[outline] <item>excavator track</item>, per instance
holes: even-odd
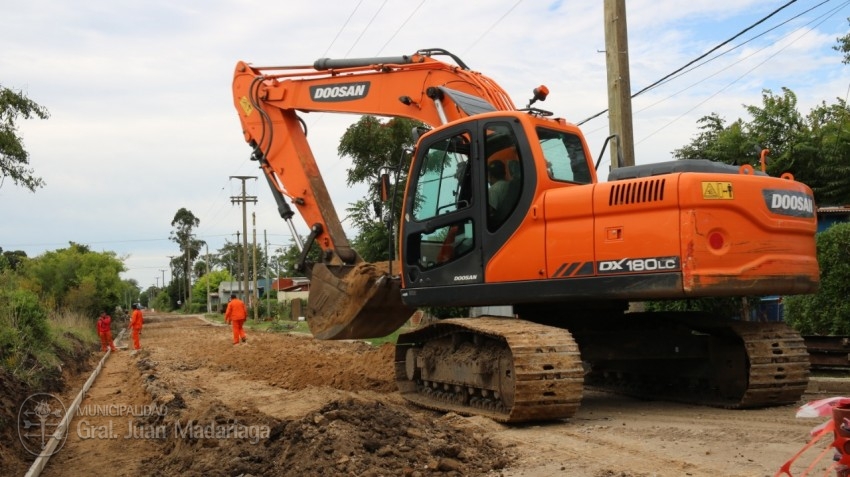
[[[584,373],[577,344],[566,330],[510,318],[481,317],[472,319],[448,319],[399,336],[396,348],[395,370],[398,386],[404,398],[422,407],[465,415],[481,415],[506,423],[547,420],[572,417],[577,410],[582,397]]]
[[[807,386],[810,366],[804,341],[798,333],[783,323],[761,323],[691,319],[682,318],[674,321],[686,331],[653,340],[651,331],[644,335],[642,346],[660,349],[676,347],[676,352],[684,357],[679,361],[668,356],[653,360],[615,359],[591,360],[592,370],[586,378],[588,386],[641,398],[666,400],[734,409],[763,407],[798,403]],[[586,355],[593,355],[592,347],[603,338],[604,332],[590,340],[576,337]],[[668,323],[664,330],[674,328],[674,324]]]

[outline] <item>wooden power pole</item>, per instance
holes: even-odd
[[[246,206],[247,202],[257,203],[257,196],[246,196],[246,180],[251,179],[256,179],[256,176],[231,176],[230,179],[237,179],[242,181],[242,191],[241,196],[235,196],[231,197],[231,203],[242,203],[242,209],[243,226],[242,237],[243,244],[241,260],[243,267],[242,266],[244,289],[244,293],[243,297],[250,307],[251,305],[248,297],[249,289],[249,281],[248,266],[249,266],[247,250],[247,215]]]
[[[632,121],[631,95],[625,0],[604,0],[604,31],[605,31],[609,120],[610,133],[617,135],[616,145],[622,154],[624,166],[631,166],[635,165],[634,154],[634,145]],[[611,168],[618,168],[617,149],[611,147]]]

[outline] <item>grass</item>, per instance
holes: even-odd
[[[4,314],[0,319],[0,367],[31,387],[38,388],[47,377],[54,374],[60,367],[63,358],[79,359],[78,355],[82,350],[91,349],[99,342],[93,321],[80,315],[68,312],[52,313],[42,321],[45,331],[36,338],[30,335],[32,329],[23,325],[20,319],[13,314]]]

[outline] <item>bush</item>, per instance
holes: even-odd
[[[785,321],[803,334],[838,335],[850,335],[850,304],[847,299],[850,276],[850,223],[838,223],[817,235],[817,255],[820,268],[820,288],[817,294],[791,296],[783,298]]]
[[[39,301],[35,294],[25,290],[0,288],[0,366],[17,378],[33,387],[40,386],[45,379],[53,379],[57,375],[61,358],[74,348],[74,343],[95,344],[97,340],[93,321],[84,319],[79,314],[72,319],[60,316],[55,319],[50,318],[46,309]]]

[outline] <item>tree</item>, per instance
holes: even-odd
[[[2,252],[2,256],[0,256],[0,271],[8,268],[13,272],[17,270],[22,266],[22,262],[28,258],[24,251],[3,251],[1,246],[0,248],[0,252]]]
[[[42,302],[52,304],[52,308],[58,309],[65,308],[94,317],[101,311],[111,311],[121,304],[127,291],[127,284],[121,280],[120,273],[126,270],[122,261],[117,258],[114,252],[92,252],[87,246],[71,242],[68,248],[50,251],[26,261],[22,272],[25,279],[22,286],[38,294]]]
[[[204,275],[198,279],[194,286],[193,292],[194,302],[197,305],[201,305],[200,308],[206,311],[207,297],[207,290],[213,291],[217,291],[221,282],[232,281],[232,275],[226,270],[216,270]]]
[[[846,64],[850,64],[850,32],[844,36],[837,38],[838,44],[832,47],[837,51],[841,52],[843,54],[843,58],[842,63]],[[850,18],[848,18],[848,22],[850,22]]]
[[[228,271],[235,280],[244,280],[242,264],[242,243],[230,242],[226,240],[224,245],[218,250],[216,255],[217,259],[216,261],[223,269]],[[255,247],[252,243],[248,243],[248,247],[247,254],[249,258],[248,269],[248,276],[249,280],[253,278],[254,274],[254,269],[253,256]],[[261,248],[256,247],[257,267],[262,267],[265,262],[265,254]]]
[[[703,158],[735,165],[749,164],[760,169],[758,151],[765,147],[769,150],[767,172],[775,177],[789,171],[797,179],[812,188],[818,205],[850,204],[850,144],[846,132],[850,127],[850,111],[846,102],[839,98],[832,104],[822,103],[804,116],[798,112],[796,94],[784,87],[780,96],[768,90],[763,92],[761,105],[744,106],[752,119],[748,121],[739,119],[727,126],[722,118],[713,113],[698,120],[700,132],[690,143],[674,151],[673,155],[679,159],[692,159]]]
[[[180,265],[174,269],[182,271],[175,276],[183,276],[185,284],[182,288],[187,294],[186,303],[191,303],[191,276],[192,264],[196,258],[200,255],[200,251],[206,242],[192,238],[194,229],[199,225],[200,221],[192,212],[185,208],[180,208],[175,215],[171,223],[174,230],[171,232],[170,239],[178,244],[181,254],[181,258],[172,260]]]
[[[11,178],[14,184],[28,189],[33,192],[44,185],[44,180],[33,175],[33,170],[27,167],[29,163],[29,155],[24,147],[22,138],[17,135],[18,128],[16,123],[19,118],[28,119],[35,117],[42,119],[49,119],[49,111],[28,98],[21,92],[16,92],[0,85],[0,188],[7,177]]]
[[[379,261],[388,259],[390,250],[390,232],[385,218],[390,216],[398,218],[401,207],[401,195],[396,198],[393,211],[384,211],[377,185],[381,173],[387,171],[397,172],[398,178],[396,185],[402,191],[407,181],[407,166],[405,150],[413,146],[412,130],[425,126],[420,122],[404,118],[393,118],[383,122],[373,116],[363,116],[359,121],[349,127],[341,138],[338,151],[341,156],[352,158],[352,165],[347,171],[347,184],[352,185],[364,183],[370,185],[367,197],[354,203],[347,209],[349,217],[360,233],[351,241],[352,245],[366,261]]]
[[[279,247],[276,251],[277,255],[270,258],[270,262],[279,264],[280,276],[287,277],[302,275],[302,272],[298,272],[296,266],[300,259],[301,251],[299,250],[294,238],[292,238],[289,245],[284,249]],[[308,253],[307,258],[307,263],[317,263],[321,257],[321,252],[319,247],[313,246]],[[302,244],[305,239],[301,237]]]

